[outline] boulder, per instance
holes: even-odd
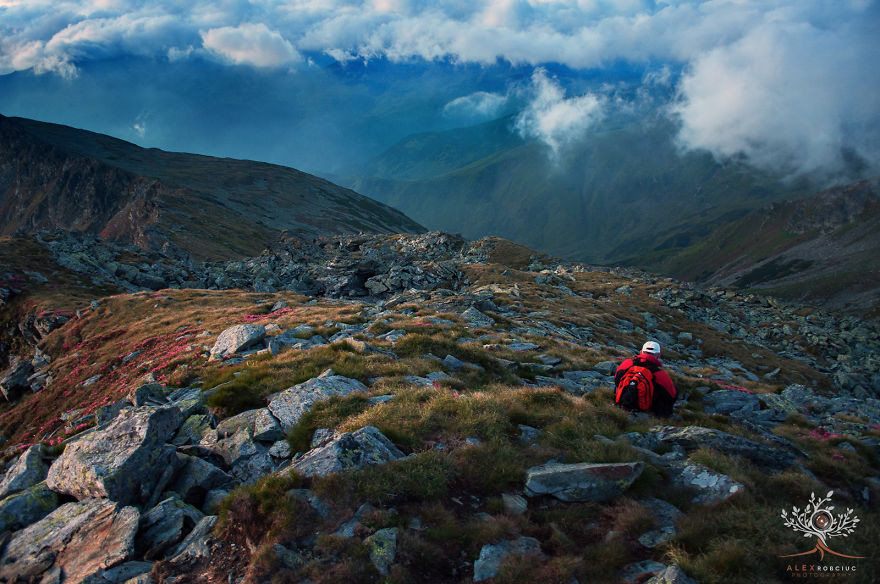
[[[63,505],[41,520],[13,534],[0,560],[0,581],[14,582],[18,579],[39,581],[39,576],[51,570],[64,575],[64,584],[77,584],[94,574],[124,562],[132,556],[139,517],[138,509],[103,499],[90,499]]]
[[[169,554],[172,563],[176,564],[189,562],[208,557],[210,553],[209,543],[214,525],[217,519],[217,516],[204,516],[196,525],[186,538]]]
[[[377,531],[365,539],[364,543],[369,551],[371,561],[379,573],[384,576],[388,575],[391,567],[396,558],[398,530],[397,528],[385,528]]]
[[[488,544],[483,546],[480,552],[479,557],[474,563],[474,574],[473,581],[478,582],[495,577],[498,573],[501,563],[510,556],[518,556],[534,555],[543,557],[539,541],[530,537],[519,537],[518,539],[505,541],[495,544]]]
[[[30,382],[28,378],[34,373],[33,365],[28,361],[14,358],[11,365],[0,377],[0,391],[6,400],[11,402],[17,400],[25,390],[30,389]]]
[[[231,437],[218,441],[212,448],[222,456],[230,469],[230,474],[241,484],[252,484],[265,475],[269,474],[275,470],[275,464],[270,454],[268,447],[253,440],[251,430],[247,428],[240,428]]]
[[[796,459],[795,455],[788,451],[777,448],[746,438],[719,430],[697,426],[656,426],[649,430],[661,442],[678,445],[688,452],[704,447],[712,448],[726,454],[744,457],[759,465],[772,470],[782,470],[794,463]]]
[[[172,546],[176,546],[195,526],[205,516],[202,512],[177,498],[168,498],[145,513],[141,515],[138,536],[138,544],[142,549],[144,560],[157,560],[164,558],[164,552]]]
[[[12,494],[0,501],[0,533],[6,530],[17,530],[39,521],[58,507],[58,495],[47,487],[45,480],[22,491]]]
[[[180,423],[180,411],[175,407],[145,407],[125,409],[104,428],[93,432],[67,445],[63,453],[50,467],[47,479],[48,486],[54,491],[72,496],[80,500],[94,497],[107,498],[126,504],[146,503],[160,484],[160,479],[167,476],[166,469],[174,463],[175,447],[164,443],[173,435]]]
[[[0,499],[3,499],[9,495],[29,488],[44,480],[47,475],[49,466],[42,460],[41,447],[38,443],[27,448],[19,457],[14,465],[8,469],[0,483]]]
[[[317,402],[326,400],[334,396],[346,396],[355,392],[366,392],[367,388],[364,384],[357,380],[335,375],[322,375],[287,389],[275,395],[268,405],[268,409],[274,417],[278,420],[283,433],[288,432],[311,407]]]
[[[756,395],[734,390],[717,390],[704,395],[703,402],[704,412],[711,414],[720,414],[729,415],[733,413],[752,412],[756,411],[760,409],[760,400]]]
[[[487,328],[495,325],[495,320],[481,312],[472,306],[463,312],[461,316],[466,322],[467,328]]]
[[[527,472],[525,491],[526,496],[551,495],[562,501],[604,501],[618,496],[630,486],[641,473],[643,469],[643,462],[629,462],[627,463],[601,463],[597,464],[585,463],[570,464],[550,463],[530,468]]]
[[[232,355],[250,347],[262,341],[266,334],[265,327],[260,325],[248,324],[239,324],[225,329],[218,337],[210,352],[211,358],[217,359]]]
[[[178,446],[198,444],[207,432],[211,429],[209,416],[198,414],[190,416],[184,421],[171,443]]]
[[[352,433],[333,433],[323,439],[318,445],[291,464],[287,469],[292,469],[305,476],[325,476],[332,473],[352,470],[370,465],[378,465],[404,458],[404,454],[374,426],[367,426]]]

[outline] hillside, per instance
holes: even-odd
[[[777,178],[736,162],[719,164],[707,153],[681,153],[674,143],[675,126],[663,118],[636,121],[625,116],[615,116],[598,125],[582,143],[571,146],[559,160],[552,160],[546,147],[535,141],[524,141],[511,130],[512,119],[506,118],[470,128],[409,137],[385,151],[364,168],[353,170],[348,177],[337,176],[333,179],[399,209],[430,228],[462,233],[465,237],[476,238],[490,235],[503,237],[564,258],[606,264],[659,247],[681,247],[709,233],[714,229],[772,201],[796,198],[809,194],[805,184],[783,184]]]
[[[771,204],[719,228],[704,238],[682,249],[666,249],[634,258],[630,261],[646,268],[710,285],[718,285],[756,291],[795,301],[819,304],[831,310],[839,310],[869,318],[880,317],[880,180],[874,179],[827,190],[806,199]]]
[[[422,227],[394,209],[316,177],[289,168],[262,163],[145,149],[104,135],[31,120],[0,117],[0,235],[31,233],[44,229],[66,229],[94,233],[108,239],[152,249],[179,249],[198,258],[231,258],[257,254],[284,231],[304,237],[358,232],[387,233],[424,231]]]
[[[695,286],[632,269],[609,269],[556,260],[498,238],[470,241],[438,231],[417,235],[340,235],[312,240],[289,237],[256,258],[196,264],[79,234],[57,232],[0,240],[0,252],[19,259],[3,266],[3,303],[32,306],[59,317],[19,343],[16,362],[0,379],[9,401],[0,407],[7,471],[0,483],[0,581],[256,583],[269,582],[356,583],[712,583],[791,582],[793,569],[820,577],[824,565],[841,565],[840,582],[877,582],[880,485],[879,327],[873,323],[741,292]],[[627,413],[612,406],[612,372],[649,337],[657,340],[680,396],[671,419]],[[820,539],[792,528],[780,511],[799,517],[805,505],[837,522]]]

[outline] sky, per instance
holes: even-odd
[[[337,0],[0,0],[0,114],[35,118],[106,133],[144,146],[280,163],[311,172],[336,172],[368,159],[410,133],[448,129],[513,115],[512,132],[543,142],[552,157],[584,138],[598,122],[618,113],[651,111],[675,121],[680,148],[707,150],[720,160],[735,159],[789,175],[833,175],[856,165],[863,174],[880,174],[880,6],[872,0],[375,0],[360,2]]]

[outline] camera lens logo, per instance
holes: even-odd
[[[833,491],[829,491],[824,498],[816,498],[815,493],[811,493],[809,504],[802,511],[797,507],[793,507],[791,516],[784,508],[781,515],[786,525],[796,531],[803,532],[805,537],[815,536],[816,540],[814,548],[806,552],[787,555],[778,557],[790,557],[803,556],[818,553],[821,561],[826,553],[847,558],[860,559],[864,557],[847,555],[834,551],[828,546],[827,539],[831,537],[846,537],[855,530],[856,524],[860,521],[858,517],[853,515],[853,510],[848,508],[844,514],[833,514],[834,507],[830,505]]]

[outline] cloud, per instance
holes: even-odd
[[[847,26],[834,30],[821,28],[805,23],[770,22],[754,29],[734,43],[708,52],[696,58],[679,83],[679,99],[671,110],[681,123],[679,139],[683,147],[706,149],[720,159],[744,155],[751,164],[767,169],[786,171],[793,174],[832,174],[844,171],[853,153],[875,169],[880,169],[880,154],[877,141],[880,124],[880,50],[875,38],[876,26]]]
[[[533,98],[526,108],[520,113],[515,122],[515,129],[525,138],[533,138],[542,141],[549,147],[553,157],[558,159],[565,147],[583,138],[589,128],[604,116],[604,98],[593,94],[587,94],[576,97],[566,98],[564,90],[557,81],[549,77],[544,69],[538,67],[532,76]]]
[[[201,33],[204,47],[210,51],[236,64],[245,64],[261,67],[276,67],[284,65],[296,65],[303,61],[303,58],[293,45],[278,33],[270,29],[263,23],[252,24],[247,23],[234,27],[225,27],[210,29]]]
[[[575,70],[604,69],[624,63],[656,72],[645,77],[639,100],[668,95],[677,82],[677,100],[670,112],[681,124],[680,143],[685,147],[706,149],[721,159],[743,155],[758,166],[798,172],[835,172],[852,153],[878,167],[880,73],[876,32],[880,27],[878,0],[481,0],[299,0],[290,3],[271,0],[0,0],[0,75],[16,72],[53,73],[70,78],[91,62],[135,56],[181,63],[211,55],[225,67],[306,68],[322,54],[343,62],[382,58],[396,63],[417,60],[489,65],[501,62],[530,67],[559,64]],[[544,139],[552,149],[561,148],[602,106],[597,96],[552,97],[552,79],[535,80],[549,101],[536,100],[521,118],[520,131]],[[443,112],[490,112],[501,101],[474,93]],[[573,120],[574,129],[566,132],[562,119]]]
[[[474,93],[454,99],[446,104],[443,109],[444,116],[452,118],[461,118],[467,120],[487,120],[497,117],[508,102],[508,95],[479,91]]]

